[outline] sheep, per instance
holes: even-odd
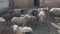
[[[27,10],[19,9],[13,9],[15,10],[11,10],[13,11],[12,14],[14,17],[19,17],[23,14],[25,14],[24,10],[25,11]]]
[[[18,25],[14,25],[10,28],[12,28],[15,34],[16,34],[17,31],[18,33],[19,27]],[[21,26],[20,29],[22,28]]]
[[[23,27],[22,30],[24,34],[33,34],[33,29],[30,27]]]
[[[12,15],[15,17],[20,17],[21,13],[21,11],[20,13],[21,9],[14,9]]]
[[[26,24],[29,17],[28,15],[25,15],[22,17],[23,16],[19,17],[13,17],[11,20],[12,24],[18,24],[16,25]]]
[[[0,22],[5,22],[6,20],[2,17],[0,17]]]
[[[27,22],[27,26],[29,26],[33,28],[37,26],[38,20],[37,22],[37,17],[32,15],[30,15],[28,14],[29,17]]]
[[[54,8],[50,9],[50,14],[55,17],[60,17],[60,8]]]
[[[13,28],[14,33],[17,34],[23,34],[23,29],[22,28],[24,27],[19,27],[18,25],[14,25],[10,28]]]
[[[10,11],[6,13],[1,16],[7,21],[9,21],[13,18],[12,14],[12,11]]]
[[[41,9],[38,9],[38,13],[37,16],[39,20],[39,22],[44,22],[44,20],[46,17],[46,15],[43,8],[39,8]]]
[[[20,27],[17,25],[13,25],[12,27],[15,33],[16,34],[22,34],[29,33],[33,33],[33,32],[32,28],[28,27]]]
[[[10,11],[2,15],[3,19],[4,17],[6,21],[10,21],[13,17],[20,17],[20,15],[21,15],[23,11],[20,9],[16,9],[12,10],[8,10]]]
[[[52,21],[56,20],[57,21],[56,19],[60,18],[60,8],[52,8],[50,9],[50,16],[51,16],[51,19]],[[57,17],[57,18],[56,18]]]
[[[36,10],[38,9],[32,9],[28,11],[28,14],[35,16],[37,16],[38,11]]]
[[[23,32],[33,32],[32,28],[30,27],[23,27],[22,30],[23,28]]]
[[[31,27],[19,27],[16,32],[16,34],[28,34],[26,33],[30,34],[34,32],[33,31]]]

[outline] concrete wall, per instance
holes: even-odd
[[[0,3],[7,2],[9,1],[7,0],[0,0]]]
[[[47,6],[50,7],[60,7],[60,0],[44,0],[44,6],[47,7]]]
[[[15,2],[15,7],[23,8],[24,7],[30,7],[34,6],[34,0],[14,0]]]
[[[33,7],[34,5],[34,0],[14,0],[15,4],[15,7],[20,8],[29,7]],[[7,0],[0,0],[0,3],[7,2],[9,1]]]
[[[15,7],[20,8],[29,7],[33,7],[34,5],[34,0],[14,0],[15,4]],[[44,7],[60,7],[60,0],[44,0]],[[0,0],[0,4],[1,3],[9,0]]]

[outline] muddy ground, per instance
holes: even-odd
[[[52,19],[51,16],[49,15],[49,12],[46,13],[47,14],[47,17],[46,17],[46,22],[39,25],[38,27],[34,29],[34,34],[60,34],[60,18]],[[1,28],[3,28],[3,26],[2,25],[0,25],[0,30],[1,30]],[[6,26],[8,26],[7,24]],[[6,22],[8,24],[8,23]],[[4,25],[4,24],[3,24]],[[1,26],[2,26],[2,27]],[[5,27],[5,26],[4,26]]]
[[[46,21],[45,23],[42,23],[42,25],[40,24],[42,26],[38,26],[38,27],[35,31],[34,30],[35,34],[60,34],[60,18],[58,18],[52,19],[50,14],[49,16],[49,12],[48,11],[46,14],[47,14]]]

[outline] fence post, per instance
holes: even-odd
[[[12,10],[14,9],[14,0],[9,0],[9,9]]]

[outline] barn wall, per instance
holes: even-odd
[[[44,0],[44,7],[48,7],[46,6],[51,7],[60,7],[60,0]]]
[[[19,8],[28,7],[33,7],[34,5],[34,0],[14,0],[15,4],[15,7]],[[44,0],[44,7],[60,7],[60,0]],[[9,0],[0,0],[0,3],[8,1]]]
[[[0,0],[0,9],[3,7],[8,7],[9,5],[9,4],[8,0]]]
[[[7,2],[9,1],[7,0],[0,0],[0,3]]]
[[[18,8],[26,7],[30,7],[34,6],[34,0],[14,0],[15,2],[15,7],[20,7]]]

